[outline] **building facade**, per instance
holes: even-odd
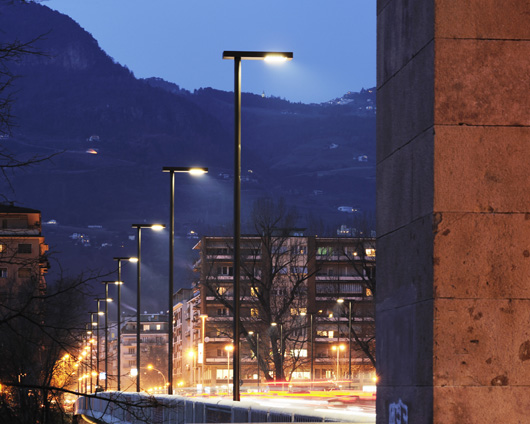
[[[280,232],[266,235],[241,237],[241,312],[242,330],[240,351],[241,377],[246,386],[282,381],[357,386],[373,384],[375,339],[373,294],[375,290],[375,241],[371,238],[323,238],[302,236],[299,232]],[[203,237],[195,247],[200,253],[200,258],[195,265],[199,278],[192,288],[182,295],[174,310],[175,340],[175,378],[189,385],[201,384],[208,388],[232,384],[232,314],[233,296],[232,237]]]
[[[37,210],[10,205],[0,204],[0,290],[6,297],[10,294],[19,293],[25,289],[30,292],[37,291],[43,294],[46,288],[45,275],[50,265],[46,257],[47,246],[41,232],[41,213]]]

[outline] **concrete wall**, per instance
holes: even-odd
[[[530,408],[530,190],[530,2],[523,0],[378,0],[378,105],[377,144],[378,271],[377,328],[379,389],[378,394],[378,423],[392,422],[391,414],[403,412],[411,423],[527,422]]]

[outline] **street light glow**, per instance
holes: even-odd
[[[160,231],[165,228],[165,225],[157,224],[153,224],[150,228],[155,231]]]
[[[265,56],[264,60],[267,62],[272,63],[282,63],[287,61],[288,59],[289,61],[288,57],[284,56],[280,54],[272,54]]]
[[[207,169],[201,168],[193,168],[189,170],[189,174],[194,176],[198,176],[206,174],[208,172]]]

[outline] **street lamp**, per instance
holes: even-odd
[[[340,345],[336,345],[332,346],[332,350],[337,351],[337,365],[336,378],[337,382],[339,378],[339,363],[340,357],[339,359],[339,354],[341,350],[345,350],[345,346],[341,344]]]
[[[90,384],[91,390],[93,386],[92,382],[93,362],[93,353],[92,342],[90,352]],[[98,312],[88,312],[91,318],[91,325],[92,329],[96,326],[96,331],[97,333],[98,322],[94,320],[94,315],[98,316]],[[100,342],[96,339],[96,343]],[[93,331],[92,330],[92,335],[93,335]]]
[[[200,362],[201,364],[201,383],[204,388],[205,385],[205,379],[204,374],[206,358],[205,339],[205,321],[207,317],[208,319],[208,315],[204,314],[201,314],[200,317],[202,322],[201,323],[201,335],[202,351],[202,355],[199,355]]]
[[[281,323],[279,324],[275,322],[271,322],[271,326],[275,327],[279,325],[280,329],[280,357],[281,369],[281,373],[280,377],[282,381],[282,390],[284,386],[283,382],[284,378],[283,359],[283,324]]]
[[[235,345],[227,345],[226,344],[225,349],[227,353],[227,390],[229,393],[230,379],[230,353],[231,351],[235,351],[234,346]],[[233,383],[234,385],[235,388],[235,383]],[[234,377],[232,378],[235,378],[235,374]]]
[[[138,370],[140,369],[140,361],[141,357],[140,352],[140,336],[141,314],[141,230],[144,228],[149,228],[156,231],[159,231],[166,227],[165,225],[157,224],[132,224],[132,228],[136,228],[137,230],[137,303],[137,320],[136,355],[136,366]],[[136,391],[140,393],[140,372],[138,371],[136,378]]]
[[[164,382],[164,387],[168,385],[166,378],[162,372],[156,368],[151,364],[148,364],[146,368],[149,370],[154,370],[158,372],[163,378]]]
[[[101,283],[105,285],[105,297],[107,301],[105,303],[105,313],[104,311],[105,317],[105,392],[108,388],[108,303],[113,300],[109,297],[108,286],[110,284],[115,284],[115,281],[104,281]]]
[[[240,401],[239,380],[240,382],[240,348],[239,350],[240,324],[240,240],[241,178],[241,60],[257,60],[280,61],[290,60],[294,57],[292,52],[273,52],[251,51],[223,51],[223,59],[227,59],[234,60],[234,87],[235,135],[234,170],[234,248],[233,252],[234,256],[233,265],[234,280],[233,319],[233,336],[234,344],[233,367],[234,372],[233,385],[233,401]]]
[[[349,366],[348,370],[349,388],[351,388],[351,381],[352,375],[351,371],[352,353],[352,348],[351,344],[352,342],[351,338],[352,334],[352,302],[350,299],[348,302],[348,335],[349,357]],[[340,298],[336,300],[340,304],[344,303],[344,299]]]
[[[260,373],[259,354],[259,332],[256,332],[256,349],[257,369],[257,388],[259,394],[260,386]],[[248,333],[249,335],[253,335],[254,333],[254,331],[249,331]]]
[[[121,277],[121,261],[137,262],[139,259],[132,257],[114,257],[113,259],[118,262],[118,280],[114,283],[118,286],[117,313],[117,377],[117,390],[121,392],[121,287],[123,284]]]
[[[191,385],[193,386],[195,383],[195,353],[193,349],[190,349],[188,352],[188,356],[190,357],[192,361],[191,380]]]
[[[169,382],[168,389],[168,394],[172,394],[173,390],[173,306],[174,278],[174,190],[175,186],[174,177],[174,173],[187,173],[194,176],[202,175],[208,172],[208,168],[196,167],[163,167],[163,172],[170,172],[170,213],[169,236],[169,284],[168,307],[168,378]]]
[[[100,310],[100,302],[104,301],[107,305],[108,300],[108,296],[104,298],[96,298],[95,300],[97,303],[97,344],[96,365],[96,369],[97,373],[96,380],[96,386],[99,387],[100,371],[99,365],[100,359],[100,341],[99,330],[100,326],[99,323],[100,321],[99,316],[102,316],[106,314],[104,312]],[[107,377],[105,374],[105,378]]]
[[[310,347],[311,351],[310,362],[310,386],[311,390],[313,388],[314,374],[314,358],[313,337],[313,313],[309,313],[310,321]],[[305,316],[308,314],[305,312],[301,312],[300,314],[301,316]]]

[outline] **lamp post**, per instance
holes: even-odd
[[[234,343],[233,366],[234,375],[233,382],[233,401],[240,401],[240,396],[239,384],[240,378],[240,350],[239,346],[240,328],[240,257],[240,212],[241,204],[240,200],[241,192],[241,60],[263,60],[280,62],[293,59],[293,52],[287,52],[236,51],[223,51],[223,59],[229,59],[234,60],[234,91],[235,135],[234,170],[234,244],[233,253],[234,257],[233,264],[234,283],[233,316],[233,339]]]
[[[95,300],[97,303],[97,340],[96,363],[96,370],[97,374],[96,379],[96,386],[99,387],[100,371],[99,362],[100,364],[100,337],[99,332],[100,324],[99,326],[100,321],[99,316],[105,315],[103,311],[100,310],[100,302],[104,301],[107,302],[107,298],[106,297],[104,298],[96,298]]]
[[[173,394],[173,318],[173,303],[174,281],[174,190],[175,186],[174,177],[174,173],[186,173],[197,176],[202,175],[208,172],[208,168],[194,167],[163,167],[163,172],[170,172],[170,210],[169,233],[169,284],[168,307],[168,379],[169,383],[168,388],[168,394]]]
[[[332,350],[337,351],[337,364],[336,379],[338,382],[339,378],[339,359],[340,361],[339,355],[340,351],[345,349],[345,346],[341,344],[340,345],[336,345],[332,346]]]
[[[109,284],[116,284],[116,281],[104,281],[101,283],[105,285],[105,298],[106,298],[104,315],[105,313],[105,392],[108,388],[108,375],[109,377],[108,370],[108,303],[113,300],[109,297],[109,287],[108,289]]]
[[[229,393],[230,379],[230,353],[231,351],[235,351],[234,346],[235,345],[227,345],[226,344],[225,349],[227,353],[227,390]],[[235,388],[235,384],[234,382],[234,386]],[[232,378],[235,378],[235,374],[234,377]]]
[[[313,313],[309,313],[310,323],[310,347],[311,351],[310,355],[310,387],[312,390],[314,378],[314,359],[313,338]],[[307,313],[303,312],[299,315],[304,316],[308,315]]]
[[[352,376],[351,373],[352,351],[351,347],[352,348],[351,344],[352,342],[351,338],[352,334],[352,302],[350,299],[348,302],[348,336],[349,358],[349,366],[348,370],[349,388],[351,388],[351,380]],[[344,299],[339,298],[337,301],[339,303],[344,303]]]
[[[92,382],[93,362],[93,351],[92,344],[94,343],[91,343],[90,354],[90,385],[92,390],[93,385]],[[97,332],[98,322],[94,320],[94,315],[98,316],[98,312],[88,312],[91,318],[91,325],[92,329],[95,327]],[[93,335],[93,331],[92,330],[92,335]],[[96,339],[96,343],[98,342]]]
[[[284,387],[283,381],[284,379],[283,358],[283,324],[281,323],[279,324],[275,322],[271,322],[271,326],[275,327],[279,325],[280,329],[280,354],[281,374],[280,376],[282,380],[282,391]]]
[[[121,276],[121,261],[137,262],[139,259],[132,257],[114,257],[113,259],[118,262],[117,279],[116,283],[118,287],[117,300],[117,375],[117,390],[121,392],[121,287],[123,283]]]
[[[162,230],[166,226],[159,224],[132,224],[132,228],[137,228],[137,273],[137,312],[136,357],[136,366],[138,371],[136,377],[136,391],[140,393],[140,362],[141,358],[140,351],[140,336],[141,314],[141,230],[144,228],[149,228],[156,231]]]
[[[256,332],[256,349],[257,369],[257,388],[259,394],[260,386],[260,373],[259,354],[259,332]],[[254,331],[249,331],[248,333],[249,335],[253,335],[254,333]]]
[[[151,364],[148,364],[147,367],[148,370],[154,370],[158,372],[163,378],[164,382],[164,386],[165,388],[168,384],[168,380],[167,382],[166,378],[162,372],[156,368]]]
[[[201,332],[202,352],[202,356],[200,357],[201,363],[201,383],[204,389],[205,383],[205,379],[204,374],[206,358],[205,339],[205,320],[209,316],[205,314],[201,314],[200,317],[202,321],[201,324]]]

